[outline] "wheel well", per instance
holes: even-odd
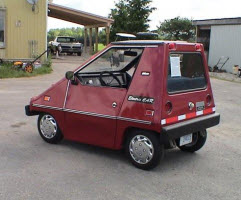
[[[34,116],[39,115],[43,112],[35,111],[31,111],[31,112],[30,116]]]
[[[55,119],[55,116],[51,113],[44,111],[39,111],[38,114],[39,116],[42,115],[46,114],[49,115],[53,116]]]
[[[128,136],[132,131],[140,130],[150,132],[152,134],[156,135],[158,139],[159,137],[160,139],[160,133],[153,131],[139,128],[133,127],[128,127],[125,131],[123,137],[122,143],[122,147],[124,147],[125,144]]]
[[[45,115],[45,114],[53,116],[54,118],[56,117],[52,114],[47,112],[41,111],[39,111],[37,115],[38,115],[38,117],[41,115]]]
[[[38,111],[38,115],[47,114],[51,115],[50,114],[50,113],[42,111]]]

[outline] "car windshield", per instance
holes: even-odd
[[[143,49],[141,48],[111,48],[106,52],[99,57],[86,67],[82,69],[81,69],[79,73],[103,72],[104,71],[121,71],[126,67],[140,58],[141,53],[142,55]]]
[[[65,43],[72,43],[76,42],[76,39],[75,38],[63,37],[59,37],[57,40],[57,42],[58,42],[62,43],[60,42]]]

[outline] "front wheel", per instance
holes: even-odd
[[[59,143],[63,138],[62,132],[61,131],[55,119],[52,115],[48,114],[40,114],[38,118],[38,129],[39,133],[43,140],[49,143],[54,144]]]
[[[136,131],[133,131],[128,137],[125,146],[125,150],[128,158],[131,160],[132,164],[141,169],[148,170],[153,168],[157,166],[159,163],[164,154],[164,146],[160,144],[159,138],[154,134],[151,132],[144,131],[140,130]]]
[[[192,142],[189,144],[183,145],[185,146],[180,146],[179,143],[179,139],[176,141],[177,143],[178,148],[183,151],[190,152],[194,152],[200,150],[204,145],[206,141],[207,137],[207,132],[205,129],[204,131],[200,131],[195,133],[193,133],[192,138]]]

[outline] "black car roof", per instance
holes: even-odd
[[[117,45],[158,45],[162,44],[166,43],[164,44],[174,43],[183,44],[187,44],[187,42],[183,41],[169,41],[153,40],[129,40],[125,41],[119,41],[113,42],[110,44]]]

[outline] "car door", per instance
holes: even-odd
[[[114,146],[114,142],[116,130],[116,125],[117,121],[116,116],[118,116],[123,100],[126,94],[126,89],[121,88],[101,87],[96,87],[79,84],[77,85],[69,85],[65,108],[65,137],[68,139],[90,144],[111,148]]]
[[[127,88],[122,85],[118,88],[118,84],[124,83],[125,79],[127,83],[126,73],[123,70],[135,62],[142,52],[142,50],[137,50],[134,54],[130,50],[126,51],[127,56],[124,55],[125,49],[115,48],[111,48],[105,52],[97,58],[95,58],[88,64],[75,73],[77,78],[78,85],[69,83],[66,100],[64,108],[65,114],[65,138],[81,142],[110,148],[114,148],[115,135],[116,133],[117,119],[123,102],[127,92]],[[113,73],[120,73],[119,77],[123,82],[119,83],[107,75]],[[103,81],[101,82],[102,72],[106,73],[105,77],[110,85],[103,86]],[[113,86],[113,81],[117,85]]]

